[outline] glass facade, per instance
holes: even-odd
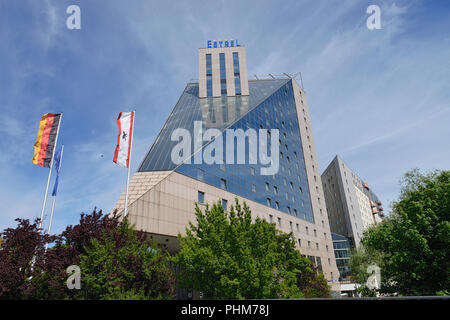
[[[335,233],[331,233],[332,237],[333,245],[336,261],[337,266],[340,274],[340,279],[344,279],[351,275],[351,271],[349,263],[351,252],[351,239],[341,235]]]
[[[305,220],[314,223],[314,218],[312,209],[297,115],[292,86],[290,80],[277,80],[265,80],[249,81],[250,96],[207,98],[198,99],[198,83],[189,83],[159,135],[139,168],[139,172],[150,171],[175,170],[180,173],[214,186]],[[194,121],[201,121],[203,129],[215,128],[221,131],[225,129],[241,129],[245,131],[250,128],[257,130],[261,128],[270,129],[280,129],[280,150],[285,155],[279,158],[280,164],[280,170],[276,174],[269,176],[260,174],[261,164],[226,164],[224,155],[224,164],[194,164],[186,163],[176,166],[171,160],[171,150],[179,141],[171,141],[171,133],[177,128],[186,128],[193,136],[194,126]],[[234,159],[237,159],[237,148],[234,148]],[[202,148],[210,142],[203,141]],[[250,147],[246,139],[246,151]],[[192,150],[193,154],[202,150]],[[222,139],[226,150],[225,143],[226,139]],[[270,151],[270,137],[268,145]]]

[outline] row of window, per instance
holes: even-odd
[[[212,61],[211,54],[206,54],[206,76],[207,92],[207,96],[210,97],[212,96]]]
[[[308,260],[309,259],[318,267],[319,271],[322,271],[321,257],[309,256],[307,256]],[[201,191],[198,191],[198,203],[203,204],[204,204],[205,200],[205,193]],[[228,201],[226,199],[222,199],[221,202],[222,207],[226,210],[227,210]],[[270,223],[273,223],[273,216],[269,214],[269,219]],[[311,241],[307,240],[307,247],[311,249]],[[298,241],[298,245],[301,249],[302,245],[301,240],[299,237]],[[278,226],[282,227],[281,226],[281,218],[278,217]],[[319,243],[316,243],[316,250],[319,250]],[[331,265],[331,260],[332,259],[328,258],[328,264]],[[299,230],[299,224],[296,224],[297,230],[298,232]],[[328,253],[329,249],[328,245],[326,245],[326,246],[326,250]],[[336,258],[340,258],[342,256],[337,254]],[[292,231],[292,222],[290,222],[291,229]],[[308,233],[308,227],[306,227],[307,235]],[[316,230],[314,230],[314,233],[316,237]],[[331,278],[333,278],[333,274],[331,272]],[[326,237],[326,233],[324,233],[325,238]]]
[[[322,266],[321,257],[317,257],[308,255],[309,256],[303,255],[301,256],[307,258],[317,267],[319,271],[323,271]],[[328,258],[328,265],[331,265],[331,260],[332,259]],[[333,279],[333,272],[331,272],[331,279]]]
[[[227,96],[226,71],[225,53],[219,53],[220,80],[221,96]],[[212,72],[212,54],[206,54],[206,81],[207,97],[213,97]],[[235,95],[241,95],[241,85],[239,63],[239,56],[237,52],[233,52],[233,70],[235,85]]]
[[[201,191],[198,191],[198,203],[203,204],[205,203],[205,193]],[[223,199],[222,200],[222,205],[225,210],[227,209],[227,200]],[[269,214],[269,222],[273,224],[273,216]],[[226,191],[226,180],[222,178],[224,188]],[[281,219],[282,218],[278,217],[278,226],[281,227]],[[289,221],[291,231],[293,231],[293,224],[291,220],[290,223]],[[317,230],[315,229],[312,231],[314,232],[314,236],[317,237]],[[296,227],[297,232],[299,232],[299,225],[297,222]],[[309,229],[306,225],[306,234],[309,234]],[[327,238],[327,234],[325,233],[324,232],[324,236],[325,240]],[[321,224],[324,224],[323,220]],[[328,245],[327,247],[327,252],[328,250]]]
[[[201,191],[198,191],[198,203],[200,204],[204,204],[205,202],[205,193]],[[228,200],[224,199],[222,199],[221,202],[221,204],[224,209],[224,210],[228,210],[227,209]]]
[[[235,94],[237,95],[241,95],[241,85],[240,74],[239,61],[239,57],[237,52],[234,52],[233,55],[233,64],[235,84]]]

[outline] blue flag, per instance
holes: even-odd
[[[60,164],[62,147],[60,147],[54,156],[54,161],[53,165],[56,171],[56,178],[52,194],[52,196],[56,196],[58,186],[59,174]]]

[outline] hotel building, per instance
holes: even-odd
[[[137,229],[145,231],[170,251],[175,252],[179,249],[177,234],[184,234],[189,222],[195,223],[195,201],[201,205],[220,201],[225,209],[234,203],[234,198],[247,203],[254,218],[260,217],[276,224],[277,228],[287,233],[292,232],[299,251],[314,262],[330,282],[333,291],[339,291],[339,285],[336,281],[339,275],[335,260],[331,235],[306,96],[304,90],[290,76],[267,79],[248,80],[245,46],[236,46],[230,41],[227,45],[199,49],[199,82],[189,82],[139,167],[130,180],[128,217]],[[187,161],[181,164],[175,164],[171,157],[174,146],[179,142],[171,139],[172,133],[178,128],[186,129],[194,138],[195,122],[201,122],[202,131],[216,129],[223,133],[227,129],[255,129],[279,129],[279,171],[272,175],[261,175],[261,163],[251,164],[217,163],[210,164]],[[202,153],[209,143],[205,141],[196,142],[188,158]],[[125,191],[114,207],[121,213],[124,208]]]
[[[340,274],[340,278],[345,278],[352,273],[348,264],[350,256],[350,248],[360,247],[360,241],[364,231],[370,226],[383,220],[384,215],[382,203],[366,182],[360,179],[357,174],[348,167],[339,156],[335,156],[321,176],[331,232],[332,232],[336,261]]]

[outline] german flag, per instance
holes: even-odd
[[[47,168],[50,168],[51,161],[53,156],[53,151],[55,147],[56,137],[58,132],[58,128],[60,123],[61,114],[48,113],[42,116],[41,119],[37,138],[36,142],[34,146],[35,150],[34,155],[32,162],[37,165]]]

